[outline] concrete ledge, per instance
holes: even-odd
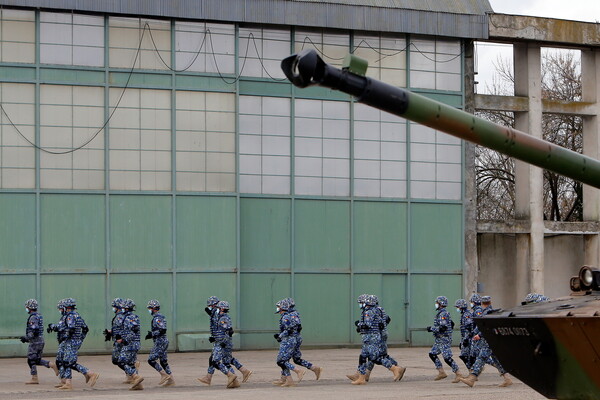
[[[204,350],[207,351],[212,350],[213,344],[209,342],[210,334],[206,333],[202,334],[197,334],[192,333],[188,334],[181,334],[177,335],[177,351],[182,352],[187,352],[200,351]],[[233,348],[236,350],[240,348],[240,334],[234,334],[233,339]]]
[[[23,343],[18,339],[0,339],[0,353],[2,357],[26,357],[27,353],[28,343]]]

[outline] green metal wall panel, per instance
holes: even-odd
[[[0,300],[2,303],[3,317],[0,326],[0,338],[19,337],[24,335],[28,316],[25,310],[25,301],[30,298],[37,298],[35,291],[35,275],[5,275],[0,278]],[[41,307],[42,302],[38,299]]]
[[[300,274],[295,277],[295,299],[297,308],[301,315],[303,328],[302,333],[305,344],[319,344],[350,343],[350,332],[348,328],[353,323],[347,303],[350,291],[350,274]]]
[[[175,338],[172,315],[173,315],[172,292],[172,274],[164,273],[144,273],[142,274],[111,274],[110,281],[110,299],[117,297],[124,298],[130,298],[135,301],[136,307],[136,314],[140,317],[142,337],[145,336],[145,332],[150,329],[151,317],[146,308],[147,304],[150,299],[157,299],[161,304],[161,310],[167,319],[167,323],[171,323],[168,333],[170,341]],[[151,341],[141,340],[142,349],[147,350],[151,349],[152,345]],[[110,318],[105,324],[108,327],[113,315],[109,314]],[[107,301],[106,308],[111,305]]]
[[[443,204],[417,203],[412,205],[411,214],[412,221],[411,226],[412,263],[415,270],[426,272],[447,272],[462,273],[462,204]]]
[[[291,248],[290,241],[290,227],[291,221],[290,200],[284,199],[240,199],[240,265],[242,271],[257,269],[261,271],[286,271],[290,269]]]
[[[411,336],[413,345],[429,345],[433,343],[433,337],[431,333],[425,331],[425,327],[433,324],[433,320],[436,312],[434,305],[436,297],[442,295],[448,297],[450,315],[455,322],[459,322],[460,317],[453,307],[455,300],[462,297],[462,277],[459,275],[436,275],[425,274],[421,275],[412,275],[410,299],[411,315]],[[453,336],[455,342],[460,336],[459,330],[456,329]]]
[[[239,91],[240,95],[253,95],[287,97],[289,97],[291,93],[291,86],[286,83],[263,81],[251,81],[241,80],[239,86]]]
[[[379,299],[380,304],[391,318],[391,322],[388,328],[388,341],[391,343],[405,343],[408,339],[406,325],[407,314],[406,275],[392,274],[354,274],[354,291],[352,319],[354,321],[360,317],[360,310],[356,301],[357,297],[361,294],[365,293],[377,295]],[[353,343],[361,343],[360,335],[357,334],[352,336]]]
[[[171,74],[159,73],[132,73],[132,74],[124,72],[109,72],[109,84],[114,85],[123,86],[127,84],[129,79],[129,86],[141,86],[159,88],[166,88],[170,89],[172,85],[172,79]]]
[[[308,200],[297,200],[295,206],[295,267],[300,270],[343,271],[349,271],[350,263],[350,203],[346,201]]]
[[[232,320],[237,329],[236,316],[239,310],[236,310],[237,298],[236,284],[237,278],[236,273],[178,273],[176,276],[176,286],[177,328],[179,333],[187,333],[208,332],[209,328],[209,320],[204,311],[206,304],[206,299],[210,296],[216,296],[223,300],[227,300],[230,303]]]
[[[41,266],[44,271],[70,270],[75,272],[88,269],[105,270],[105,208],[103,195],[86,195],[46,194],[41,196]]]
[[[407,205],[402,203],[382,202],[364,202],[354,201],[354,223],[353,228],[354,260],[353,271],[375,271],[379,270],[394,271],[406,271],[407,233]]]
[[[35,269],[36,263],[36,255],[35,251],[36,243],[36,219],[35,194],[10,194],[4,193],[0,195],[0,271],[13,270],[26,271]]]
[[[41,275],[41,288],[40,305],[45,324],[58,322],[60,315],[56,307],[59,300],[64,298],[71,297],[77,301],[77,307],[78,311],[84,319],[90,330],[83,344],[82,352],[107,350],[101,331],[108,326],[105,317],[105,311],[108,306],[105,301],[105,275],[79,274],[58,274],[56,275]],[[46,351],[57,351],[56,333],[46,334]]]
[[[186,270],[193,269],[207,270],[229,268],[234,269],[236,265],[236,199],[232,197],[207,197],[188,196],[177,198],[177,216],[176,220],[177,234],[177,268]]]
[[[175,85],[177,89],[186,90],[197,90],[213,92],[234,92],[236,86],[229,83],[229,84],[218,76],[208,76],[186,75],[177,75],[175,78]]]
[[[284,298],[291,296],[290,274],[249,273],[242,273],[240,277],[241,315],[241,325],[244,331],[242,339],[242,346],[249,348],[263,348],[276,347],[277,343],[273,338],[273,333],[278,331],[278,327],[279,315],[274,314],[275,310],[275,303]]]
[[[4,67],[0,67],[0,81],[9,81],[26,82],[35,80],[36,76],[36,69],[28,67],[2,66]]]
[[[145,270],[153,268],[170,268],[172,263],[171,246],[172,241],[171,206],[171,196],[152,196],[114,195],[110,198],[110,231],[111,237],[110,248],[112,270]]]

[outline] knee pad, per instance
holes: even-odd
[[[373,360],[371,360],[374,364],[378,365],[382,365],[382,360],[380,356],[379,358],[377,358]]]
[[[147,361],[149,365],[153,367],[154,368],[156,368],[157,362],[153,359],[148,359]]]
[[[429,353],[429,356],[431,360],[435,362],[437,359],[437,355],[432,353]]]
[[[294,357],[293,360],[294,363],[298,365],[302,365],[301,364],[303,360],[299,357]]]
[[[166,370],[169,366],[167,361],[160,360],[160,364],[162,368]]]
[[[285,365],[285,361],[281,360],[282,361],[277,361],[277,365],[283,370],[287,369]]]
[[[36,365],[36,360],[28,358],[27,361],[27,363],[30,368],[35,365]]]
[[[444,358],[444,360],[448,366],[449,365],[451,367],[452,367],[453,361],[453,359],[451,358]]]
[[[365,357],[361,354],[359,357],[359,365],[362,364],[366,363],[367,362],[367,358]]]

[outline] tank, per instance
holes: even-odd
[[[498,310],[475,321],[493,351],[507,371],[546,397],[560,399],[600,399],[600,270],[584,266],[578,275],[570,280],[571,296],[538,303],[525,304],[509,310]],[[395,87],[365,76],[366,62],[353,56],[347,56],[342,69],[326,64],[314,50],[306,50],[282,60],[281,66],[287,78],[295,85],[302,88],[314,85],[320,85],[352,95],[357,101],[471,142],[484,146],[537,166],[566,176],[600,189],[600,161],[591,158],[529,135],[523,132],[496,124],[455,108],[401,88]]]

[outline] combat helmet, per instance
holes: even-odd
[[[446,307],[448,304],[448,300],[446,296],[438,296],[436,299],[436,304],[437,302],[440,306],[441,307]]]
[[[38,303],[36,299],[28,299],[25,303],[25,307],[31,310],[37,310],[38,308]]]

